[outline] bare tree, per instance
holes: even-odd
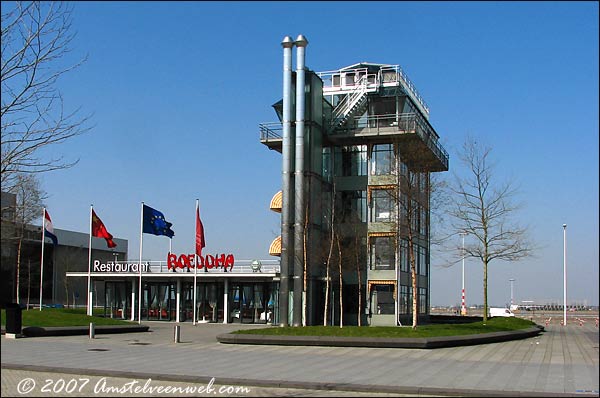
[[[339,285],[339,305],[340,317],[339,322],[340,328],[343,328],[343,273],[342,268],[343,262],[342,251],[339,234],[336,239],[338,250],[338,263]]]
[[[16,195],[15,224],[15,230],[16,234],[14,238],[17,242],[16,280],[16,302],[20,304],[20,281],[21,257],[23,242],[26,236],[26,230],[28,225],[38,217],[41,217],[41,210],[43,206],[43,202],[46,198],[45,192],[41,188],[36,176],[31,174],[20,174],[16,177],[16,181],[11,192]]]
[[[467,169],[467,176],[463,178],[456,176],[456,181],[451,190],[454,194],[452,206],[450,213],[453,218],[453,229],[457,232],[467,232],[472,238],[472,242],[465,246],[464,251],[465,256],[479,259],[483,264],[483,287],[484,307],[483,320],[487,322],[488,310],[488,264],[494,260],[515,261],[531,255],[533,248],[527,237],[527,230],[512,220],[520,206],[513,203],[517,190],[513,181],[498,183],[494,180],[494,168],[490,161],[491,148],[478,143],[472,138],[467,138],[463,146],[463,151],[460,156],[461,161]]]
[[[331,234],[330,239],[330,245],[328,254],[325,266],[326,266],[326,287],[325,291],[324,314],[324,321],[323,325],[327,326],[328,317],[330,285],[330,265],[332,257],[335,241],[336,236],[334,226],[336,207],[335,205],[336,201],[336,191],[335,182],[332,185],[331,205],[330,230]]]
[[[415,172],[407,169],[400,173],[400,218],[399,216],[401,236],[405,236],[407,241],[408,259],[410,267],[412,294],[412,328],[416,330],[418,323],[418,294],[417,271],[417,259],[415,255],[415,247],[418,233],[419,222],[423,222],[426,220],[420,220],[422,214],[422,210],[423,203],[421,202],[422,196],[427,196],[427,188],[422,190],[423,185],[420,180],[425,178],[425,185],[427,185],[427,174]]]
[[[3,2],[1,37],[1,134],[1,182],[4,190],[8,191],[16,182],[18,173],[35,173],[67,168],[76,164],[78,160],[69,162],[64,160],[62,156],[46,158],[41,151],[52,145],[61,143],[88,130],[85,125],[89,117],[79,118],[77,110],[71,112],[65,111],[62,96],[56,85],[59,77],[80,65],[83,61],[78,62],[71,66],[61,65],[59,61],[70,52],[70,45],[74,37],[71,31],[71,19],[72,7],[71,3],[53,2],[18,2],[10,5]]]
[[[354,260],[357,274],[358,286],[358,293],[357,324],[359,327],[362,326],[362,284],[361,261],[361,250],[360,252],[361,244],[360,237],[355,230],[354,239],[354,246],[353,250],[354,254]]]

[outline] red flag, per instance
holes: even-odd
[[[200,218],[199,211],[199,206],[197,202],[196,211],[197,209],[196,220],[196,255],[201,256],[202,249],[205,247],[204,230],[203,225]]]
[[[99,219],[94,210],[92,210],[92,236],[97,237],[103,238],[106,240],[108,248],[113,248],[117,246],[113,240],[113,236],[108,232],[103,222]]]

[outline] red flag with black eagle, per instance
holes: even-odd
[[[96,214],[92,208],[92,236],[101,238],[105,238],[108,248],[113,248],[117,246],[113,240],[113,236],[109,233],[103,223]]]

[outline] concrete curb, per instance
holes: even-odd
[[[545,331],[542,326],[537,325],[530,328],[512,331],[458,336],[451,336],[424,338],[371,338],[349,337],[315,336],[282,336],[226,333],[216,336],[218,342],[225,344],[283,345],[288,346],[322,346],[345,347],[392,348],[408,348],[429,349],[495,343],[505,341],[523,339],[536,336]]]
[[[424,396],[448,396],[499,397],[572,397],[573,393],[558,393],[543,391],[513,391],[509,390],[501,391],[497,390],[453,389],[430,387],[408,386],[396,386],[325,382],[283,381],[279,380],[235,378],[219,378],[214,381],[216,385],[225,385],[274,388],[294,388],[312,390],[367,392],[398,394],[406,394]],[[1,368],[6,369],[43,372],[71,374],[104,377],[109,377],[139,379],[150,379],[158,381],[168,381],[201,384],[210,382],[213,378],[209,376],[196,376],[159,373],[129,372],[104,370],[86,369],[2,363]],[[576,393],[577,397],[599,397],[594,393]]]
[[[87,335],[89,332],[89,326],[54,327],[36,327],[31,326],[22,328],[22,335],[29,337],[63,336],[82,335]],[[141,325],[96,325],[94,329],[96,334],[136,333],[141,332],[146,332],[149,330],[149,326]]]

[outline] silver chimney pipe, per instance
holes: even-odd
[[[289,285],[290,263],[293,264],[291,257],[293,253],[293,238],[291,233],[292,223],[293,190],[292,179],[293,156],[294,142],[291,133],[291,121],[292,115],[291,111],[292,77],[292,49],[294,42],[290,36],[285,36],[281,44],[283,48],[283,106],[282,125],[283,129],[282,158],[282,207],[281,230],[281,239],[282,243],[281,250],[280,289],[279,292],[279,324],[283,327],[288,326],[289,322],[288,318],[289,308]]]
[[[306,215],[305,206],[305,196],[304,177],[305,167],[304,163],[305,151],[304,143],[305,143],[304,129],[305,119],[305,51],[308,41],[301,33],[296,39],[295,44],[297,48],[296,89],[296,126],[295,149],[295,203],[294,246],[293,307],[293,326],[302,326],[303,272],[304,274],[304,227]]]

